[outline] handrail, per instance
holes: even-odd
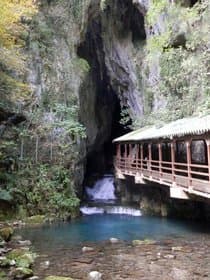
[[[144,159],[127,158],[120,156],[116,156],[115,161],[115,167],[119,169],[122,173],[135,176],[140,173],[147,177],[149,176],[151,181],[155,175],[154,181],[158,179],[162,181],[167,177],[167,182],[170,181],[172,185],[174,183],[179,183],[178,178],[183,178],[181,182],[182,186],[189,188],[191,188],[192,183],[197,184],[199,188],[199,192],[201,188],[205,194],[206,190],[206,186],[210,188],[209,173],[209,166],[205,164],[198,164],[186,163],[163,161]]]

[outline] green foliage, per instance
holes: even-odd
[[[57,121],[56,121],[51,125],[55,128],[59,128],[63,129],[63,132],[62,137],[66,138],[65,137],[65,136],[70,135],[72,139],[74,139],[78,137],[85,138],[86,136],[85,129],[83,125],[78,122],[78,106],[74,105],[75,106],[67,107],[66,105],[57,103],[54,107],[54,111],[56,116]]]
[[[131,123],[131,119],[129,109],[125,107],[126,108],[122,108],[120,114],[121,118],[120,120],[120,124],[122,124],[126,129],[126,127],[129,128]]]
[[[0,201],[2,201],[11,202],[13,198],[12,197],[9,191],[2,189],[0,191]]]
[[[80,71],[84,72],[85,73],[89,72],[90,68],[90,66],[87,60],[81,58],[78,58],[74,59],[73,63],[74,67]]]
[[[82,23],[82,19],[84,15],[85,8],[87,7],[90,2],[90,0],[71,0],[71,11],[74,18],[76,22],[81,24]]]
[[[25,167],[17,171],[13,176],[16,180],[12,180],[8,183],[7,187],[7,191],[13,195],[13,202],[18,206],[22,205],[26,210],[28,215],[43,214],[50,214],[54,213],[58,216],[65,216],[67,217],[73,215],[75,211],[79,205],[79,200],[76,196],[74,189],[70,180],[70,174],[68,170],[63,167],[59,165],[53,165],[53,166],[41,164],[39,165],[32,165],[28,163]]]
[[[42,21],[38,18],[40,17],[34,17],[34,18],[31,25],[33,29],[33,32],[30,33],[30,42],[31,48],[35,51],[39,50],[41,56],[42,56],[47,52],[49,52],[50,48],[50,43],[52,40],[54,33],[51,27],[51,23],[49,22]]]
[[[153,1],[147,16],[147,23],[153,27],[155,26],[156,33],[150,37],[146,48],[145,67],[142,74],[146,82],[144,84],[144,117],[136,121],[137,126],[144,126],[154,124],[159,124],[195,114],[205,114],[210,112],[210,91],[209,68],[210,63],[209,40],[210,23],[209,19],[210,15],[210,3],[206,0],[200,1],[191,8],[181,6],[178,4],[169,4],[168,1]],[[160,109],[153,109],[153,99],[159,100],[163,103]]]
[[[150,6],[147,15],[147,21],[149,25],[154,25],[157,21],[161,14],[163,14],[165,12],[168,5],[168,1],[166,0],[152,0],[150,4]]]

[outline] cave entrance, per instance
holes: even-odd
[[[77,48],[77,53],[79,57],[85,59],[90,64],[90,70],[80,90],[80,117],[81,121],[86,128],[87,139],[86,140],[86,169],[85,180],[94,174],[100,176],[104,174],[113,172],[113,161],[114,151],[112,141],[113,139],[130,131],[131,121],[127,108],[132,106],[133,110],[141,115],[141,109],[133,93],[136,87],[136,81],[131,74],[133,68],[130,62],[129,57],[123,47],[125,42],[132,44],[135,46],[146,40],[146,33],[144,27],[144,17],[140,10],[131,0],[110,0],[103,12],[99,6],[99,1],[92,1],[88,9],[87,14],[88,21],[83,34],[82,39]],[[127,121],[123,125],[121,121],[122,118]]]
[[[113,166],[114,148],[112,142],[113,139],[130,131],[131,120],[130,120],[128,115],[128,121],[125,125],[121,123],[122,115],[122,110],[121,101],[116,92],[112,87],[107,71],[104,54],[102,51],[97,51],[98,49],[102,50],[102,45],[100,33],[100,22],[94,21],[90,23],[89,30],[86,35],[86,39],[78,48],[78,56],[87,60],[90,66],[90,70],[80,90],[80,115],[81,121],[86,128],[87,137],[86,144],[86,163],[85,184],[94,178],[96,179],[107,173],[113,173]],[[124,112],[127,109],[123,107]],[[94,32],[90,31],[94,28]]]
[[[126,125],[121,124],[121,109],[120,102],[116,94],[112,91],[112,106],[106,106],[111,111],[106,113],[111,115],[111,120],[107,128],[107,137],[103,138],[103,144],[100,138],[99,143],[95,142],[94,146],[88,154],[87,156],[86,169],[86,177],[93,176],[100,176],[104,174],[112,174],[114,171],[113,161],[115,150],[113,145],[112,140],[130,131],[130,127],[131,121]]]

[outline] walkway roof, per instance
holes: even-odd
[[[154,139],[171,139],[174,137],[180,137],[190,135],[200,135],[210,131],[210,115],[206,115],[208,116],[197,117],[193,117],[181,119],[164,125],[161,127],[156,127],[156,126],[144,128],[139,129],[124,135],[113,140],[113,142],[125,142],[140,141]]]

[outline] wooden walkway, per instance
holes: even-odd
[[[116,177],[120,179],[124,179],[126,175],[135,177],[135,183],[145,183],[145,181],[150,181],[169,186],[171,191],[171,197],[188,199],[190,194],[206,198],[210,198],[210,145],[206,145],[207,162],[209,162],[209,164],[198,164],[192,163],[192,153],[191,144],[193,139],[182,140],[186,148],[186,163],[175,161],[176,156],[175,149],[176,141],[169,143],[170,149],[170,156],[169,154],[170,161],[163,160],[164,156],[164,151],[162,148],[163,143],[158,143],[154,144],[158,150],[156,157],[152,149],[152,143],[145,144],[148,151],[148,158],[144,156],[145,143],[133,144],[124,143],[117,145],[117,154],[115,158],[115,163]],[[209,141],[202,140],[204,144],[209,144]]]
[[[182,119],[166,124],[160,127],[156,127],[142,128],[119,137],[113,140],[116,147],[115,165],[116,177],[124,180],[126,176],[133,176],[136,183],[144,183],[147,181],[155,182],[170,187],[170,191],[171,197],[188,199],[197,197],[210,199],[210,115]]]

